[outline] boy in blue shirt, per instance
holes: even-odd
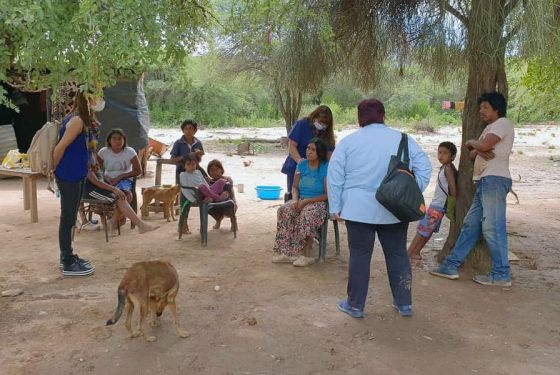
[[[191,153],[195,154],[197,161],[200,162],[202,157],[205,153],[201,141],[195,137],[197,130],[197,123],[193,120],[188,119],[181,124],[181,129],[184,135],[175,142],[171,151],[171,156],[170,160],[176,164],[176,183],[179,184],[179,174],[184,171],[184,167],[183,158]],[[200,171],[205,175],[207,173]]]

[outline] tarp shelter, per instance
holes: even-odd
[[[101,124],[101,138],[99,143],[100,147],[105,146],[105,140],[109,131],[114,128],[122,128],[127,136],[127,145],[138,151],[148,145],[148,132],[151,127],[147,102],[145,97],[142,77],[138,80],[129,80],[121,79],[113,86],[104,90],[104,96],[106,103],[105,109],[97,114],[97,118]]]
[[[112,128],[122,128],[127,135],[128,145],[138,151],[148,145],[148,133],[150,126],[149,113],[143,87],[143,77],[137,80],[119,79],[115,85],[104,90],[104,97],[107,105],[102,112],[97,113],[97,117],[101,125],[101,136],[99,147],[105,146],[105,137]],[[5,106],[0,106],[0,146],[7,148],[16,148],[13,139],[14,132],[18,150],[22,152],[27,152],[34,134],[47,122],[49,115],[48,111],[50,107],[48,91],[30,92],[22,92],[3,83],[3,87],[7,90],[11,100],[19,109],[19,113]],[[0,161],[8,150],[1,149]],[[13,128],[13,132],[5,125]]]

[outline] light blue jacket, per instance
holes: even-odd
[[[383,207],[375,198],[376,191],[386,174],[391,155],[396,155],[401,137],[401,132],[390,128],[383,124],[372,124],[364,127],[346,137],[339,142],[330,159],[327,178],[329,209],[331,214],[338,213],[345,220],[374,224],[390,224],[399,223],[398,219]],[[428,186],[431,174],[431,162],[426,154],[409,135],[408,143],[410,162],[409,166],[415,177],[422,192]]]

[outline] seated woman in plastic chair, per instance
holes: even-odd
[[[139,218],[130,205],[124,192],[116,186],[111,185],[106,183],[100,175],[98,165],[93,165],[88,173],[82,197],[85,199],[94,199],[109,202],[116,202],[117,209],[111,219],[111,231],[114,232],[118,227],[118,219],[121,215],[129,219],[138,227],[139,233],[144,233],[158,229],[160,226],[154,226],[147,223]]]
[[[211,185],[202,174],[198,168],[198,161],[193,152],[184,157],[184,165],[185,171],[180,173],[179,178],[180,184],[182,188],[181,193],[186,199],[181,208],[181,210],[188,209],[188,207],[183,207],[193,202],[197,202],[199,197],[194,196],[195,191],[187,188],[196,188],[201,196],[200,198],[205,202],[221,202],[230,198],[230,193],[225,189],[229,182],[226,178],[220,178]],[[183,229],[183,233],[187,234],[191,233],[185,220]]]
[[[225,179],[227,182],[224,189],[229,192],[229,199],[233,200],[234,203],[233,212],[229,209],[222,209],[212,208],[208,213],[216,220],[216,224],[212,227],[215,229],[219,229],[222,221],[224,217],[229,217],[232,222],[231,230],[234,231],[235,220],[234,220],[233,216],[237,210],[237,204],[233,188],[233,182],[232,178],[228,176],[224,176],[225,171],[222,164],[219,160],[215,159],[210,161],[207,167],[207,171],[210,178],[209,183],[211,187],[214,183],[218,183],[221,179]]]
[[[328,147],[320,138],[312,138],[306,150],[306,159],[298,163],[292,189],[292,200],[279,207],[277,215],[277,231],[272,260],[273,263],[291,263],[295,266],[307,266],[315,262],[315,258],[310,255],[314,238],[318,230],[324,222],[327,215],[327,202],[326,179],[328,164],[326,160]]]

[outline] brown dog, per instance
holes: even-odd
[[[142,216],[148,216],[148,206],[152,200],[158,201],[163,203],[164,216],[169,223],[171,217],[173,221],[175,221],[174,210],[174,204],[180,191],[180,185],[176,185],[169,188],[154,187],[146,188],[143,192],[143,203],[141,208]]]
[[[126,317],[125,326],[131,339],[141,335],[149,342],[155,341],[157,337],[146,334],[143,327],[145,317],[148,313],[152,313],[151,326],[157,325],[157,320],[161,315],[166,306],[170,308],[178,335],[183,338],[190,336],[187,331],[182,330],[179,326],[175,299],[179,288],[179,282],[176,270],[168,261],[149,261],[134,263],[126,272],[118,288],[118,304],[112,318],[107,321],[105,325],[113,325],[118,321],[124,309],[126,309]],[[139,312],[138,331],[134,333],[131,324],[134,309]]]

